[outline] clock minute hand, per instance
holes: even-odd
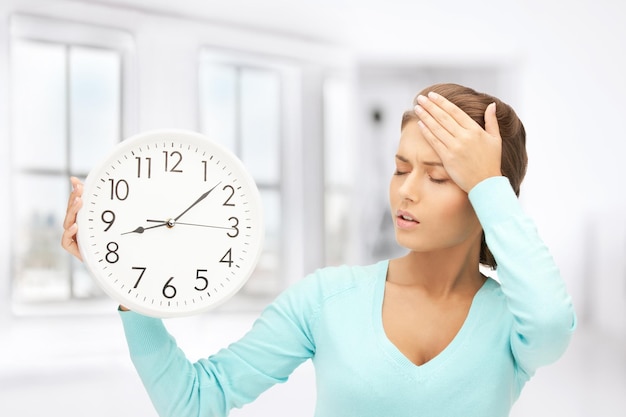
[[[221,182],[221,181],[214,186],[209,190],[203,194],[193,203],[186,209],[176,217],[175,216],[174,221],[176,221],[192,208],[207,197]]]

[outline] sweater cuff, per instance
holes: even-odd
[[[518,199],[507,178],[502,176],[487,178],[472,188],[468,195],[471,203],[477,215],[482,226],[496,224],[517,215],[523,215],[522,209]]]

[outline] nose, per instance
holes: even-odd
[[[398,190],[402,199],[409,200],[413,202],[417,202],[421,194],[420,183],[420,179],[418,174],[415,169],[414,171],[405,175],[401,184]]]

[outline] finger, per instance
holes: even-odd
[[[82,198],[79,196],[74,196],[70,201],[63,224],[64,229],[67,229],[76,222],[76,218],[78,212],[82,206]]]
[[[417,124],[420,129],[423,136],[440,158],[443,160],[445,154],[447,150],[446,144],[436,136],[422,120],[418,120]]]
[[[485,111],[485,131],[491,135],[495,137],[500,137],[500,133],[498,121],[496,113],[496,103],[494,102],[487,106],[487,108]]]
[[[429,92],[427,98],[423,96],[426,100],[423,100],[425,104],[432,103],[436,106],[432,106],[427,110],[434,112],[434,116],[439,119],[441,117],[440,122],[446,121],[446,128],[448,124],[449,126],[457,125],[465,129],[469,129],[477,125],[477,124],[468,114],[446,98],[434,92]]]
[[[418,125],[420,125],[424,134],[429,135],[435,140],[446,146],[454,138],[453,134],[441,125],[439,121],[432,116],[425,108],[418,104],[415,107],[415,111],[419,119]],[[425,128],[427,132],[424,132]],[[428,136],[427,139],[430,139]]]
[[[77,197],[81,197],[83,192],[83,188],[82,184],[79,179],[75,177],[71,177],[70,179],[72,187],[72,192],[71,190],[70,196],[68,200],[67,211],[72,206],[76,198]]]
[[[61,246],[67,251],[74,256],[80,260],[83,260],[79,250],[76,238],[78,228],[75,223],[64,230],[61,241]]]
[[[425,96],[419,95],[417,98],[418,105],[424,110],[425,114],[420,114],[420,117],[425,116],[424,123],[436,134],[443,136],[447,133],[451,136],[457,135],[459,130],[461,127],[455,119],[436,103]]]
[[[81,198],[83,190],[82,183],[75,177],[71,177],[70,179],[72,186],[72,191],[69,196],[66,211],[66,216],[63,224],[65,229],[75,222],[76,215],[78,211],[82,205],[82,198]]]

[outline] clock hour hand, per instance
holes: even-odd
[[[211,188],[211,189],[204,193],[193,203],[186,209],[176,217],[174,219],[175,222],[187,212],[196,205],[207,197],[221,182],[221,181]]]
[[[131,231],[122,233],[122,235],[133,233],[141,234],[145,231],[151,229],[157,228],[160,227],[165,226],[169,223],[165,222],[161,222],[160,224],[152,226],[146,227],[145,228],[140,226],[135,229]]]

